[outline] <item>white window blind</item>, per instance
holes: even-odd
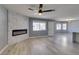
[[[39,31],[46,30],[46,22],[41,22],[43,21],[39,22],[41,21],[33,21],[33,31]]]

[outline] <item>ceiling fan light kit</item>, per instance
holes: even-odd
[[[42,13],[37,14],[40,15],[42,15]]]

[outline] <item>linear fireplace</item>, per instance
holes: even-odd
[[[17,30],[12,30],[12,36],[22,35],[23,34],[27,34],[27,29],[15,29]]]

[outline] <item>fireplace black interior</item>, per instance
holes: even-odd
[[[22,35],[23,34],[27,34],[27,29],[15,29],[17,30],[12,30],[12,36]]]

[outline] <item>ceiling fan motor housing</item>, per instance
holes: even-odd
[[[39,13],[42,13],[42,10],[39,10]]]

